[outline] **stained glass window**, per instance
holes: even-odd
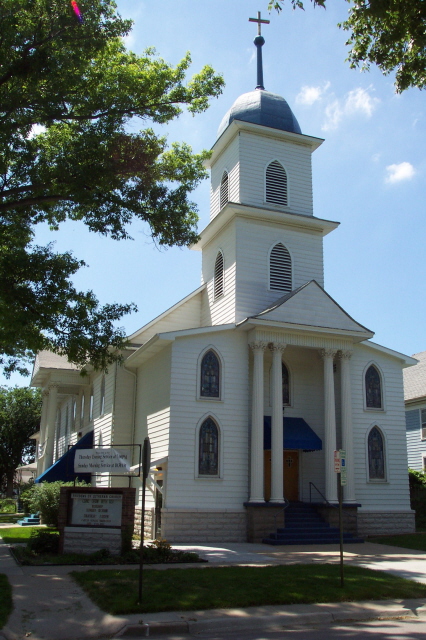
[[[377,369],[372,364],[367,370],[365,377],[366,399],[366,404],[367,408],[375,408],[382,409],[382,401],[381,382],[380,375]]]
[[[210,349],[204,356],[201,363],[201,380],[200,395],[204,397],[220,398],[220,366],[218,356]]]
[[[288,370],[285,364],[283,362],[282,365],[282,389],[283,401],[283,405],[287,405],[290,404],[290,393],[289,374]]]
[[[370,432],[368,438],[368,452],[369,474],[370,480],[385,480],[385,467],[384,444],[383,436],[377,427],[373,427]]]
[[[218,475],[219,469],[219,437],[217,425],[215,423],[212,418],[207,418],[201,426],[199,434],[199,475]]]

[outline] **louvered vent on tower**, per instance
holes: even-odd
[[[280,205],[286,206],[288,202],[287,183],[287,175],[285,169],[279,162],[275,160],[269,164],[266,170],[266,202],[268,202]]]
[[[224,291],[224,266],[223,255],[221,251],[217,255],[215,263],[214,274],[214,299],[216,299],[223,295]]]
[[[228,174],[225,170],[222,176],[220,188],[220,209],[222,209],[229,201],[229,178]]]
[[[281,243],[277,243],[270,252],[269,285],[270,290],[288,291],[292,291],[292,278],[291,257],[286,247]]]

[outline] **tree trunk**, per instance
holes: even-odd
[[[6,497],[11,498],[13,498],[13,483],[15,472],[15,470],[10,470],[6,472],[7,487],[6,490]]]

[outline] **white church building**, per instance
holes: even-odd
[[[346,450],[347,482],[343,489],[343,508],[353,516],[358,535],[414,532],[414,517],[409,498],[402,370],[416,360],[370,341],[374,333],[348,315],[324,289],[323,238],[337,228],[338,223],[313,215],[311,156],[324,140],[304,134],[285,99],[263,88],[261,61],[262,36],[257,36],[258,88],[239,97],[223,118],[212,151],[210,221],[191,250],[202,252],[201,286],[129,337],[124,363],[111,366],[106,374],[89,370],[85,378],[63,358],[44,351],[37,355],[31,384],[43,388],[43,407],[38,450],[38,480],[49,480],[69,447],[80,441],[103,447],[142,443],[148,435],[152,446],[151,472],[148,481],[148,516],[152,515],[152,533],[172,541],[234,541],[259,540],[285,519],[285,501],[314,504],[330,522],[339,498],[333,451]],[[92,477],[92,484],[137,486],[137,509],[141,500],[141,479],[103,476]]]

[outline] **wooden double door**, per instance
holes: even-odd
[[[284,486],[284,497],[290,501],[298,501],[299,497],[299,451],[295,450],[283,450],[283,460],[284,478],[283,482]],[[271,450],[264,450],[264,488],[265,500],[269,502],[271,491]]]

